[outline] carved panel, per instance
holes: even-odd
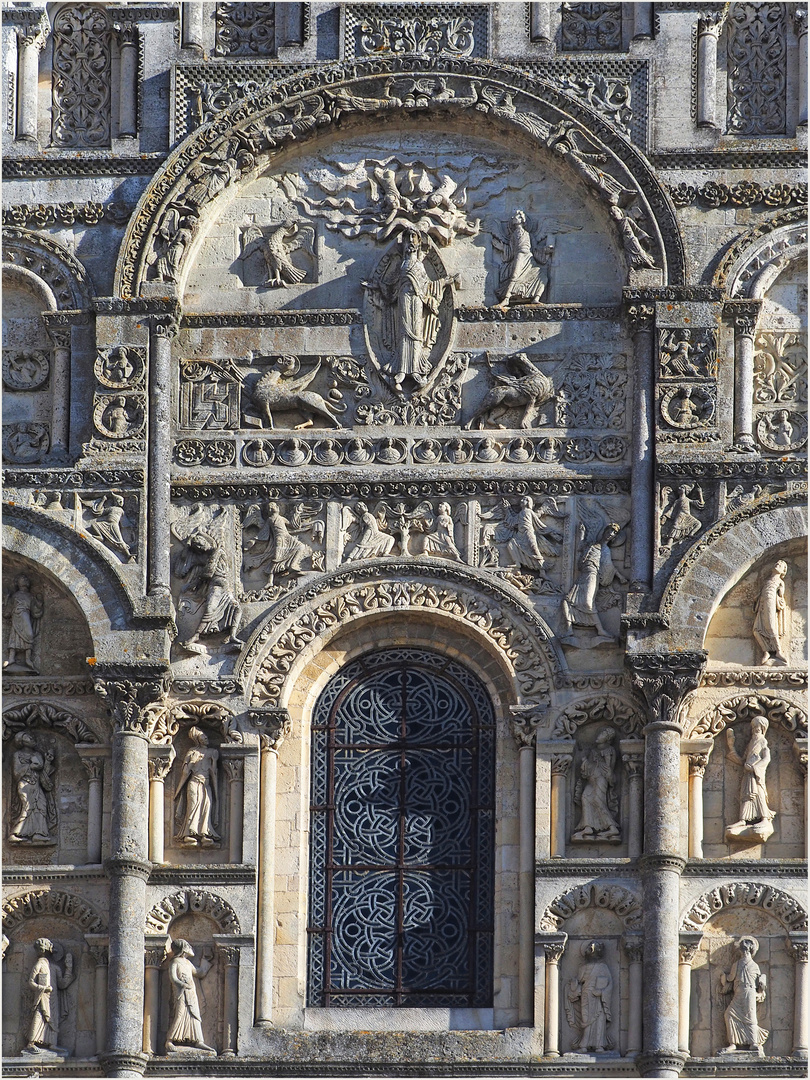
[[[562,48],[567,51],[619,51],[622,46],[622,5],[618,3],[562,3]]]
[[[737,135],[784,135],[786,128],[786,28],[788,13],[784,3],[737,3],[731,5],[727,19],[728,33],[728,92],[727,131]]]
[[[754,430],[758,441],[763,450],[780,455],[799,451],[807,442],[807,342],[805,333],[764,331],[755,338],[754,377]]]
[[[110,87],[111,77],[110,54],[110,22],[102,8],[88,5],[69,5],[59,10],[53,24],[52,143],[59,147],[104,147],[110,145]]]
[[[223,2],[216,4],[216,38],[215,51],[218,55],[240,56],[271,57],[275,55],[275,3],[246,2]]]
[[[486,57],[488,53],[488,13],[486,4],[465,4],[462,8],[450,3],[387,3],[383,5],[347,5],[345,9],[345,53],[347,58],[412,55],[458,57]]]

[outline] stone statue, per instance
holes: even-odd
[[[165,1046],[167,1054],[176,1053],[184,1047],[189,1047],[215,1054],[215,1049],[204,1042],[201,1019],[201,1014],[195,980],[205,978],[212,966],[212,959],[203,955],[198,966],[193,963],[193,950],[189,942],[183,939],[172,940],[171,949],[173,954],[169,967],[172,996],[170,1024],[167,1033]]]
[[[522,210],[516,209],[512,214],[505,239],[493,233],[493,246],[504,256],[499,272],[499,282],[496,293],[501,309],[516,303],[539,303],[548,290],[549,266],[554,248],[541,242],[534,247],[532,236],[528,229],[526,215]]]
[[[706,505],[701,488],[693,484],[681,484],[674,493],[670,487],[662,487],[661,494],[662,511],[660,520],[661,526],[661,542],[663,547],[670,548],[674,545],[697,534],[704,527],[699,518],[691,513],[692,504],[702,508]]]
[[[465,425],[468,430],[490,426],[504,428],[502,424],[496,422],[496,416],[501,417],[512,408],[523,408],[523,414],[518,426],[525,428],[531,427],[540,408],[555,397],[555,389],[553,380],[541,372],[524,352],[508,358],[509,362],[518,375],[499,375],[493,372],[495,384],[486,394],[482,403]]]
[[[228,634],[226,648],[238,651],[244,643],[237,635],[242,619],[242,609],[230,585],[230,559],[223,543],[208,533],[202,531],[191,535],[185,540],[186,550],[175,562],[174,574],[185,581],[180,593],[200,592],[204,594],[202,617],[194,634],[181,644],[186,651],[203,654],[204,650],[198,638],[223,632]]]
[[[743,769],[740,796],[740,820],[726,828],[726,838],[730,840],[753,839],[764,843],[774,830],[772,822],[776,814],[769,808],[766,784],[766,772],[771,757],[766,735],[769,724],[765,716],[756,714],[751,720],[751,735],[743,758],[736,751],[734,732],[731,728],[726,728],[726,758]]]
[[[192,219],[181,214],[177,207],[170,207],[164,216],[157,231],[154,248],[147,257],[147,263],[151,268],[156,281],[171,283],[176,282],[183,253],[193,237]]]
[[[8,655],[2,666],[11,672],[19,672],[38,673],[32,662],[32,655],[38,636],[40,622],[44,613],[44,603],[41,595],[31,592],[31,579],[25,574],[19,574],[15,580],[13,589],[6,596],[5,613],[10,620],[10,630],[8,638]],[[17,659],[19,653],[24,654],[21,662]]]
[[[29,976],[28,985],[34,996],[26,1045],[23,1049],[23,1054],[39,1054],[45,1051],[65,1056],[69,1052],[58,1046],[59,1028],[67,1013],[67,1006],[63,992],[72,984],[76,977],[73,956],[47,938],[40,938],[34,943],[38,957]],[[58,961],[64,955],[64,967],[59,966]]]
[[[754,608],[755,617],[752,629],[752,633],[763,652],[761,665],[787,665],[788,661],[782,650],[782,640],[785,636],[785,577],[788,567],[784,560],[778,560],[762,587]]]
[[[724,1014],[727,1036],[729,1043],[720,1053],[732,1053],[738,1050],[754,1051],[763,1056],[762,1047],[768,1037],[768,1031],[758,1026],[757,1005],[766,999],[766,979],[753,959],[758,949],[757,939],[745,935],[735,944],[740,958],[734,962],[728,974],[720,973],[720,992],[725,995],[732,994],[731,1001]]]
[[[605,1053],[613,1048],[613,1041],[608,1033],[607,1027],[612,1018],[610,1001],[613,989],[613,979],[607,964],[603,961],[604,943],[597,941],[589,941],[582,946],[583,961],[576,977],[569,981],[566,992],[565,1010],[569,1025],[579,1033],[574,1048],[575,1052]]]
[[[346,507],[344,511],[344,529],[359,525],[359,532],[353,546],[347,550],[345,557],[349,559],[358,559],[377,558],[389,556],[396,542],[394,537],[382,529],[382,524],[370,511],[366,503],[358,502],[355,508]]]
[[[563,642],[570,644],[580,644],[573,636],[573,626],[594,626],[597,632],[595,644],[615,641],[614,637],[606,632],[596,607],[597,592],[600,587],[611,587],[615,578],[627,583],[625,575],[615,566],[609,545],[622,529],[618,523],[609,523],[604,529],[599,541],[585,546],[579,561],[579,575],[575,583],[562,602],[564,633]],[[585,539],[585,527],[581,526],[581,539]]]
[[[209,748],[206,734],[196,726],[189,729],[189,737],[193,745],[186,753],[174,797],[176,804],[177,841],[185,846],[195,846],[210,847],[219,841],[220,837],[213,828],[217,823],[218,783],[217,774],[218,751]]]
[[[620,831],[616,816],[618,812],[618,803],[615,780],[615,750],[613,744],[614,732],[606,727],[597,736],[595,746],[587,751],[580,764],[579,777],[575,786],[573,800],[580,809],[580,819],[571,841],[589,842],[598,841],[620,841]]]
[[[391,341],[390,359],[383,367],[384,372],[393,378],[395,391],[401,392],[406,378],[411,379],[419,388],[425,384],[432,369],[430,354],[439,333],[439,308],[445,289],[457,282],[457,278],[448,276],[431,279],[425,269],[426,243],[418,232],[409,229],[404,235],[401,261],[397,272],[380,276],[377,284],[364,283],[375,306],[384,306],[383,314],[392,320],[389,334],[383,333],[383,338]]]
[[[10,844],[51,845],[56,843],[57,813],[54,793],[55,783],[54,751],[50,750],[44,752],[40,749],[34,736],[28,731],[19,731],[14,738],[15,749],[12,758],[13,789],[10,800],[9,815],[11,820],[8,837]]]

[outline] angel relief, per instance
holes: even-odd
[[[257,591],[248,593],[248,599],[274,598],[280,591],[277,579],[283,577],[296,579],[307,569],[322,572],[325,568],[323,545],[325,533],[323,517],[324,506],[321,501],[311,503],[299,502],[292,504],[289,516],[285,516],[277,503],[269,501],[264,508],[258,504],[251,504],[245,512],[242,522],[243,571],[246,579],[255,584],[261,582]],[[308,534],[311,544],[298,537]]]
[[[577,509],[581,520],[578,531],[579,538],[573,584],[562,600],[563,644],[580,648],[591,648],[605,644],[614,644],[618,637],[609,631],[603,623],[603,610],[619,600],[615,581],[627,583],[628,579],[614,560],[613,546],[618,544],[629,515],[623,510],[620,521],[609,520],[604,508],[599,505],[589,505],[580,500]],[[595,636],[586,635],[576,630],[581,627],[595,628]]]
[[[464,561],[459,527],[467,524],[467,505],[461,502],[453,509],[448,502],[440,502],[435,509],[428,500],[414,506],[401,502],[391,504],[380,500],[373,514],[366,503],[360,501],[353,507],[345,507],[343,513],[344,559],[351,560],[386,557],[390,555],[443,557],[454,561]]]
[[[480,566],[499,570],[517,587],[528,587],[535,591],[545,591],[542,586],[547,584],[548,563],[560,555],[563,535],[547,518],[560,519],[566,517],[566,509],[560,508],[555,498],[544,498],[537,507],[532,496],[524,496],[515,508],[504,498],[499,507],[481,511],[481,537]]]
[[[310,270],[299,267],[293,260],[293,254],[302,251],[313,269],[315,265],[314,230],[311,226],[303,225],[290,217],[282,221],[263,227],[252,224],[243,228],[240,234],[240,258],[244,264],[258,254],[264,266],[265,278],[261,284],[266,287],[277,288],[305,283]]]
[[[517,208],[513,213],[504,236],[492,231],[492,246],[502,257],[496,290],[496,295],[499,302],[497,306],[505,309],[511,304],[526,303],[537,304],[544,298],[548,299],[549,273],[554,247],[545,235],[539,239],[530,231],[525,213]]]

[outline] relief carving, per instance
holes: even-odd
[[[740,820],[726,828],[725,835],[727,840],[754,840],[764,844],[774,831],[773,820],[777,814],[769,808],[766,784],[766,773],[771,757],[766,735],[769,725],[767,718],[757,714],[750,721],[751,735],[743,757],[736,750],[734,730],[726,728],[726,758],[744,769],[740,792]]]
[[[31,580],[26,574],[19,574],[4,598],[4,616],[10,623],[7,641],[7,657],[3,663],[4,673],[11,674],[29,673],[38,674],[38,670],[33,661],[34,650],[38,648],[40,626],[45,610],[44,599],[40,590],[33,591]],[[18,659],[20,653],[22,658]]]
[[[3,385],[8,389],[14,391],[27,391],[39,389],[45,385],[50,373],[50,361],[48,353],[41,351],[33,351],[19,352],[9,349],[4,349],[2,353],[2,373]]]
[[[661,545],[659,553],[663,555],[669,555],[673,547],[683,541],[697,535],[703,527],[703,522],[691,512],[693,507],[705,508],[705,501],[702,489],[698,484],[680,484],[675,491],[669,487],[662,487],[660,495],[661,506],[660,523],[660,531]]]
[[[31,423],[21,422],[15,423],[3,424],[3,456],[5,460],[13,464],[37,464],[43,459],[50,449],[50,425],[42,423]]]
[[[302,428],[315,425],[317,420],[322,427],[324,419],[336,427],[343,426],[336,413],[345,411],[346,406],[334,401],[328,403],[320,394],[307,389],[320,370],[321,360],[317,362],[314,368],[303,375],[296,377],[300,367],[300,360],[294,356],[281,356],[274,358],[275,365],[260,376],[248,393],[251,406],[261,419],[263,426],[274,428],[274,413],[297,412],[303,415],[304,421],[295,427]]]
[[[112,396],[96,395],[93,419],[96,430],[104,437],[115,440],[133,439],[143,434],[145,422],[145,404],[142,396],[131,394]]]
[[[572,842],[590,842],[599,841],[620,842],[621,834],[617,819],[618,813],[618,795],[616,790],[614,732],[609,728],[604,728],[597,734],[595,745],[586,751],[579,765],[579,775],[575,786],[573,798],[574,804],[579,807],[580,819],[571,837]]]
[[[685,385],[669,387],[661,394],[660,408],[661,416],[667,426],[684,432],[709,427],[714,418],[716,409],[716,387],[710,384],[702,385]]]
[[[195,726],[189,729],[188,736],[193,745],[185,755],[174,795],[176,807],[177,842],[186,847],[212,847],[222,839],[214,829],[218,822],[218,786],[217,769],[219,751],[209,748],[207,737],[201,729]]]
[[[524,352],[506,358],[505,363],[515,371],[515,375],[501,375],[491,371],[496,384],[489,389],[483,401],[464,426],[469,430],[490,426],[503,429],[504,425],[496,421],[513,409],[522,409],[523,413],[518,425],[523,428],[531,427],[543,405],[554,399],[556,393],[554,380],[542,372]],[[490,370],[493,365],[490,355],[486,354]]]
[[[52,138],[54,147],[110,147],[110,95],[111,73],[110,50],[111,29],[107,14],[100,6],[73,4],[59,10],[53,22],[52,101],[53,105]]]
[[[145,350],[138,347],[121,345],[106,349],[99,349],[94,366],[94,373],[97,380],[101,385],[113,390],[126,389],[138,386],[143,382],[145,370]]]
[[[562,3],[562,48],[567,51],[597,51],[622,49],[622,11],[620,3]]]
[[[43,937],[36,940],[35,949],[38,955],[28,980],[28,987],[33,996],[27,1028],[27,1042],[21,1053],[28,1055],[38,1055],[47,1052],[65,1057],[69,1052],[58,1045],[59,1029],[67,1018],[68,1004],[64,993],[76,978],[73,955],[59,944]]]
[[[582,524],[579,529],[580,547],[577,576],[574,584],[562,602],[563,634],[562,643],[579,647],[590,647],[615,642],[617,638],[605,630],[597,608],[597,597],[600,588],[607,588],[615,593],[614,580],[628,583],[628,578],[615,566],[610,546],[622,530],[622,526],[614,521],[601,528],[598,539],[588,539],[594,536],[593,525]],[[595,638],[585,638],[574,633],[574,627],[593,627],[597,630]]]
[[[722,995],[731,995],[731,1000],[724,1014],[726,1030],[729,1045],[720,1050],[721,1054],[733,1053],[738,1050],[754,1051],[761,1057],[765,1055],[762,1047],[770,1033],[758,1025],[757,1004],[764,1002],[766,995],[766,978],[754,960],[760,944],[752,936],[743,936],[735,943],[739,956],[728,973],[721,972],[719,990]]]
[[[289,518],[283,514],[277,503],[269,501],[263,509],[260,504],[253,504],[248,507],[242,520],[243,554],[242,567],[247,577],[252,578],[256,575],[263,575],[266,588],[250,598],[277,595],[277,578],[284,576],[299,577],[304,571],[304,563],[309,560],[309,569],[322,571],[325,567],[323,546],[325,531],[323,516],[324,504],[320,501],[309,503],[298,501],[290,505]],[[314,547],[297,538],[301,533],[308,533]]]
[[[193,220],[176,207],[169,207],[159,224],[153,248],[149,253],[146,260],[152,279],[162,282],[173,283],[177,282],[181,262],[186,248],[193,238]]]
[[[516,209],[513,213],[504,236],[492,231],[492,246],[500,253],[502,260],[498,273],[498,285],[495,291],[500,307],[505,308],[511,304],[524,303],[537,304],[547,294],[550,264],[554,249],[553,244],[548,244],[546,235],[539,239],[529,228],[526,215],[523,210]]]
[[[179,645],[188,652],[204,654],[206,649],[199,642],[200,638],[225,633],[227,637],[223,647],[226,651],[238,651],[245,643],[237,636],[242,620],[242,609],[233,587],[235,575],[230,551],[232,547],[223,535],[222,511],[204,511],[190,513],[184,521],[175,522],[171,527],[171,533],[182,545],[173,560],[172,569],[174,576],[183,582],[180,592],[179,611],[201,613],[195,631]],[[193,601],[188,593],[199,598]]]
[[[258,252],[263,262],[266,276],[262,284],[270,288],[281,288],[306,282],[308,271],[293,264],[292,254],[302,249],[315,266],[314,230],[311,226],[303,225],[290,217],[282,222],[263,227],[252,225],[243,228],[240,233],[241,257],[243,263]]]
[[[135,549],[137,536],[137,530],[126,514],[124,496],[112,491],[91,501],[83,498],[76,494],[75,516],[77,529],[82,530],[114,552],[127,562],[133,562],[136,557]]]
[[[193,964],[194,952],[189,942],[183,939],[176,939],[171,942],[171,959],[169,967],[169,977],[171,984],[171,1017],[165,1044],[166,1053],[170,1055],[178,1052],[185,1048],[216,1054],[215,1049],[204,1042],[199,1001],[195,979],[200,980],[206,976],[213,965],[213,955],[203,954],[198,965]]]
[[[55,793],[55,755],[52,749],[42,750],[33,734],[28,731],[19,731],[14,737],[14,748],[11,764],[12,781],[13,787],[9,804],[8,841],[14,845],[51,846],[57,844],[57,813]]]
[[[614,1042],[608,1031],[608,1025],[612,1022],[611,999],[613,988],[613,979],[608,966],[604,961],[604,943],[597,941],[590,941],[582,945],[581,954],[583,959],[576,977],[570,980],[566,988],[565,1009],[568,1023],[578,1034],[574,1047],[575,1052],[603,1053],[614,1048]]]
[[[661,329],[660,334],[660,379],[679,378],[717,378],[717,351],[716,332],[712,329],[700,330],[698,339],[693,341],[693,330],[687,327],[670,330]]]
[[[752,628],[752,634],[763,653],[760,663],[767,666],[776,665],[787,665],[788,661],[783,652],[783,641],[786,637],[786,622],[785,579],[788,567],[784,560],[779,560],[774,566],[762,587],[754,608],[755,617]]]
[[[365,15],[358,28],[358,55],[369,56],[415,54],[425,56],[447,55],[454,57],[466,57],[471,55],[475,49],[474,20],[463,17],[450,17],[439,15],[434,7],[424,15],[415,17],[397,12],[383,15],[371,13]]]
[[[343,509],[343,527],[349,540],[344,552],[344,559],[348,560],[384,557],[390,555],[397,539],[385,530],[385,513],[378,510],[378,517],[371,513],[366,503],[358,502],[354,508],[348,506]]]
[[[786,9],[782,3],[733,6],[728,13],[728,132],[737,135],[776,135],[785,133],[786,115]]]

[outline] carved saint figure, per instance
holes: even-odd
[[[177,208],[171,206],[164,216],[158,229],[154,248],[147,258],[147,264],[153,266],[154,277],[160,282],[176,282],[181,261],[185,249],[193,237],[192,219],[181,215]]]
[[[24,1054],[38,1054],[44,1051],[64,1055],[68,1052],[57,1045],[59,1028],[66,1015],[66,1005],[63,993],[75,979],[73,955],[69,952],[64,953],[64,969],[58,965],[56,953],[62,954],[63,950],[47,938],[38,938],[34,945],[38,955],[28,980],[28,985],[34,996],[26,1046],[22,1049]]]
[[[692,359],[692,355],[698,347],[692,341],[692,331],[688,327],[670,335],[667,342],[662,342],[661,351],[661,367],[664,374],[671,377],[686,376],[702,376],[706,374]]]
[[[613,746],[613,732],[606,727],[597,736],[595,746],[588,750],[581,763],[579,775],[574,792],[574,803],[580,807],[580,819],[571,841],[615,841],[620,839],[620,830],[616,818],[618,803],[615,784],[615,750]]]
[[[6,614],[10,621],[10,629],[8,639],[8,655],[3,664],[3,668],[19,667],[30,672],[37,673],[32,661],[32,654],[37,639],[40,621],[44,613],[44,605],[42,597],[31,592],[31,580],[26,574],[20,574],[16,579],[14,588],[6,597]],[[23,655],[22,663],[17,660],[19,652]]]
[[[670,547],[697,534],[703,526],[701,521],[691,513],[693,503],[701,508],[705,506],[702,490],[699,486],[691,484],[678,485],[677,492],[673,495],[672,489],[666,487],[662,489],[661,495],[664,508],[661,514],[661,541],[663,546]]]
[[[406,378],[410,378],[419,386],[424,385],[431,371],[430,354],[439,332],[439,308],[445,289],[458,281],[455,277],[430,278],[424,265],[426,250],[419,232],[409,230],[404,235],[402,256],[398,272],[374,286],[365,283],[373,298],[377,293],[382,303],[389,307],[393,316],[392,357],[383,369],[394,378],[395,389],[400,391]]]
[[[369,510],[367,504],[359,501],[353,511],[349,508],[349,512],[360,525],[360,532],[353,547],[347,553],[347,558],[354,559],[360,559],[384,557],[390,554],[395,544],[395,538],[381,528],[381,524]]]
[[[12,764],[13,791],[10,804],[9,842],[27,844],[51,844],[55,842],[54,835],[57,825],[57,814],[54,793],[54,752],[50,750],[44,752],[40,749],[34,736],[29,731],[20,731],[15,737]]]
[[[740,820],[727,828],[726,835],[727,839],[758,838],[763,842],[774,832],[772,822],[776,814],[769,808],[766,784],[766,773],[771,757],[766,735],[769,724],[766,716],[756,715],[751,719],[751,735],[743,757],[736,750],[734,732],[729,727],[726,731],[726,755],[729,760],[743,768],[740,796]]]
[[[534,573],[542,572],[546,558],[556,556],[559,552],[558,546],[563,540],[562,534],[551,528],[544,520],[546,514],[562,518],[553,499],[545,500],[539,509],[535,509],[533,497],[523,496],[517,510],[513,510],[507,501],[503,500],[504,519],[495,532],[495,541],[506,542],[506,550],[513,566]]]
[[[613,979],[607,964],[603,961],[604,943],[597,941],[589,941],[582,946],[583,961],[576,977],[569,981],[566,993],[566,1015],[570,1026],[578,1031],[578,1039],[574,1046],[574,1051],[603,1053],[613,1048],[613,1041],[608,1033],[607,1027],[612,1018],[610,1001],[613,989]]]
[[[634,268],[652,268],[656,266],[655,259],[645,247],[652,244],[652,238],[635,219],[614,203],[610,207],[609,212],[616,222],[620,238],[626,254],[629,267]]]
[[[611,587],[616,578],[623,582],[629,580],[614,564],[609,544],[621,530],[620,524],[610,523],[604,529],[599,541],[588,545],[584,548],[579,563],[579,575],[575,583],[562,602],[564,628],[566,637],[572,636],[574,626],[594,626],[597,631],[597,643],[614,641],[613,637],[606,632],[596,607],[597,592],[600,587]],[[581,539],[585,534],[584,527],[581,527]]]
[[[493,244],[503,255],[504,259],[499,271],[499,282],[496,294],[501,308],[505,308],[511,303],[539,303],[548,288],[549,264],[554,250],[552,246],[539,246],[535,255],[525,213],[517,208],[512,214],[505,241],[493,233]]]
[[[167,1054],[176,1053],[181,1046],[189,1046],[215,1054],[215,1049],[204,1042],[198,996],[195,980],[205,978],[212,966],[212,960],[203,955],[198,966],[193,963],[193,949],[186,939],[172,940],[171,950],[173,955],[169,967],[169,976],[172,990],[171,1017],[165,1044]]]
[[[289,519],[283,516],[277,503],[269,502],[263,518],[260,506],[256,504],[250,505],[243,521],[243,532],[258,525],[259,530],[255,537],[246,541],[243,563],[245,571],[262,570],[267,572],[267,586],[274,586],[276,577],[285,574],[296,576],[302,574],[304,561],[313,556],[313,549],[292,534],[307,531],[317,540],[322,539],[324,527],[318,516],[322,508],[322,503],[309,504],[301,502],[296,503]]]
[[[193,745],[186,753],[174,797],[176,804],[177,839],[182,845],[210,847],[221,839],[213,827],[217,824],[217,806],[218,796],[217,765],[219,754],[217,750],[209,748],[206,735],[200,728],[192,727],[189,731],[189,738]]]
[[[777,561],[762,587],[754,608],[755,617],[752,629],[753,636],[763,652],[760,664],[765,665],[786,665],[788,661],[782,650],[782,640],[785,636],[785,578],[788,567],[784,560]]]
[[[200,591],[204,593],[203,613],[195,633],[181,644],[189,652],[201,653],[205,650],[199,643],[200,637],[227,631],[226,646],[238,650],[245,643],[237,636],[242,619],[242,609],[230,584],[230,558],[224,546],[208,533],[200,532],[187,537],[186,550],[175,562],[174,572],[177,577],[186,580],[181,590],[181,594]]]
[[[462,562],[461,554],[456,545],[455,541],[454,522],[450,504],[443,502],[439,506],[432,531],[425,536],[424,547],[425,554],[442,556],[457,560]]]
[[[765,1001],[767,980],[754,960],[758,947],[757,939],[743,935],[735,945],[739,955],[728,973],[721,973],[720,990],[722,994],[732,994],[731,1001],[724,1013],[727,1036],[730,1044],[719,1053],[731,1053],[737,1050],[750,1050],[762,1053],[760,1049],[768,1038],[768,1031],[759,1026],[757,1018],[757,1004]]]
[[[87,532],[102,543],[121,553],[130,561],[134,560],[134,555],[122,532],[122,527],[131,527],[124,508],[124,498],[118,494],[112,493],[90,503],[82,502],[82,506],[93,514],[95,518],[87,524]]]

